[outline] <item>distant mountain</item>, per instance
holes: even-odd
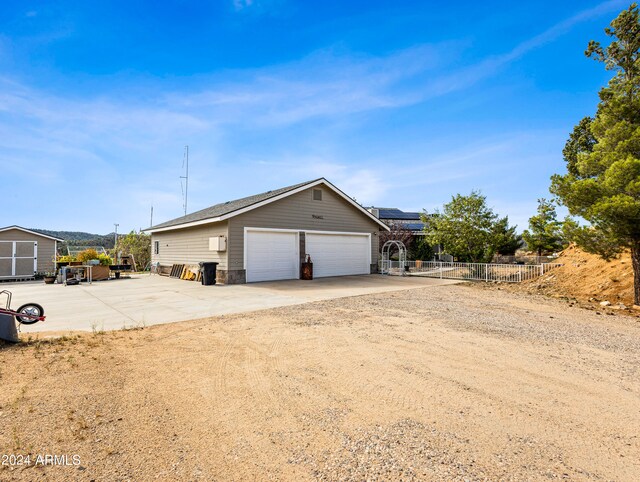
[[[102,246],[108,249],[114,248],[114,233],[110,233],[105,235],[94,234],[85,232],[65,231],[59,231],[40,229],[31,229],[34,231],[58,238],[63,239],[67,245],[82,246]]]

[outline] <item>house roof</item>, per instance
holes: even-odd
[[[399,209],[395,208],[373,208],[378,210],[379,216],[380,219],[393,220],[421,220],[421,213],[417,212],[404,212]]]
[[[425,223],[408,223],[401,225],[405,228],[412,231],[423,231],[425,227]]]
[[[218,204],[150,227],[144,231],[151,232],[185,228],[198,225],[221,221],[267,204],[320,184],[324,184],[338,194],[372,220],[388,230],[385,224],[348,196],[324,178],[317,179],[297,184]]]
[[[57,241],[63,242],[64,240],[60,238],[54,237],[37,231],[24,228],[16,225],[11,225],[13,226],[9,226],[2,228],[0,228],[0,232],[9,231],[7,230],[15,229],[32,234]]]

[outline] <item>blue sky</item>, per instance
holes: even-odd
[[[554,1],[522,2],[299,2],[276,0],[83,2],[79,1],[32,2],[28,0],[0,2],[0,178],[2,182],[0,225],[107,233],[119,222],[121,232],[148,226],[151,205],[156,223],[182,215],[180,176],[184,145],[190,145],[189,210],[323,176],[363,204],[431,211],[457,194],[479,188],[496,211],[524,230],[539,197],[548,197],[549,175],[563,170],[561,150],[574,124],[596,110],[597,92],[611,74],[582,54],[590,39],[605,40],[603,29],[629,2]]]

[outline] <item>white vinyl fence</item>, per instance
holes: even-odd
[[[520,282],[532,279],[542,275],[549,270],[562,265],[557,263],[546,263],[535,265],[495,264],[428,261],[406,261],[402,267],[399,261],[386,261],[381,261],[380,272],[386,274],[404,276],[418,276],[433,277],[443,279],[453,279],[510,282]]]
[[[537,264],[554,263],[558,256],[536,256],[520,255],[516,256],[510,255],[495,255],[491,263],[502,264],[522,263],[525,264]]]

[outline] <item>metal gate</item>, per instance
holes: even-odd
[[[32,278],[37,271],[37,242],[33,241],[0,241],[0,279],[11,278]]]

